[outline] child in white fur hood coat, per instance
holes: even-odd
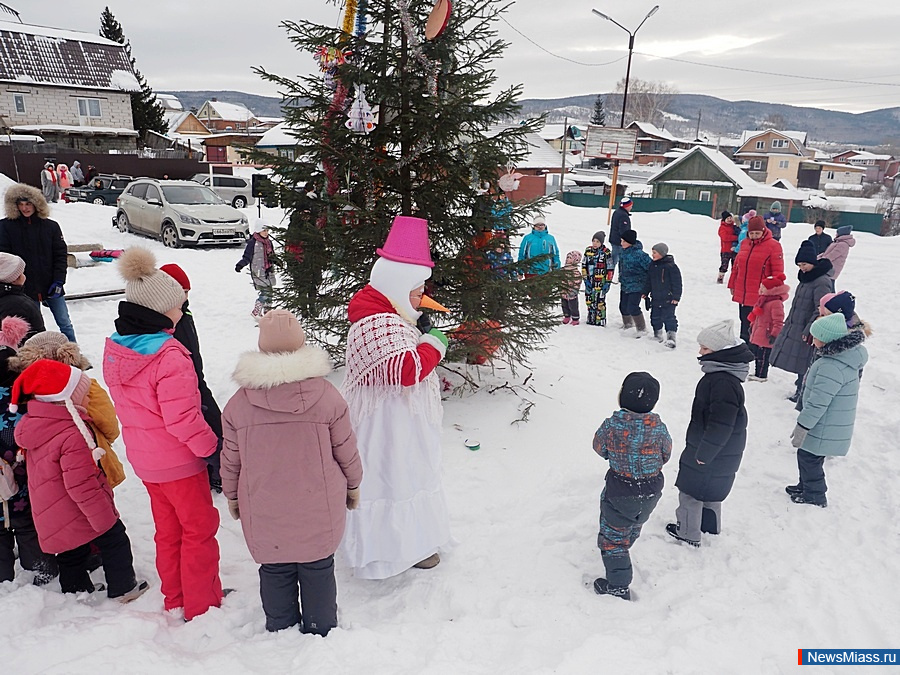
[[[346,401],[325,377],[332,369],[325,351],[305,344],[305,335],[296,317],[286,310],[271,310],[260,319],[259,351],[242,354],[233,376],[241,388],[231,397],[223,412],[222,485],[232,517],[240,520],[249,551],[260,567],[260,588],[267,630],[276,631],[299,625],[303,632],[325,635],[337,624],[336,584],[334,576],[334,554],[344,533],[347,510],[358,506],[362,467]]]

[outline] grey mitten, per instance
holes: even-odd
[[[800,448],[805,440],[809,430],[797,424],[791,434],[791,442],[792,446],[796,448]]]

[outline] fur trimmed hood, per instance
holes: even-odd
[[[276,353],[246,352],[240,356],[232,377],[237,384],[246,389],[269,389],[276,386],[292,382],[298,382],[328,375],[332,369],[330,359],[325,351],[311,345],[306,345],[299,350],[289,353]]]
[[[21,217],[21,213],[16,204],[16,200],[23,197],[28,198],[35,206],[35,215],[42,219],[48,219],[50,215],[50,210],[46,200],[40,190],[23,183],[19,183],[9,187],[5,192],[4,201],[4,207],[5,217],[11,220],[17,219]]]

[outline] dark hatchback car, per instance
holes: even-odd
[[[133,180],[132,176],[100,174],[92,179],[89,184],[81,187],[66,189],[66,195],[69,202],[84,202],[102,205],[115,205],[118,197]]]

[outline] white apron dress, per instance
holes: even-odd
[[[441,431],[442,411],[438,376],[433,372],[416,385],[405,387],[399,383],[404,355],[411,353],[419,373],[418,331],[396,314],[381,313],[366,317],[352,325],[348,337],[346,377],[341,391],[348,403],[364,471],[359,508],[349,512],[341,549],[357,577],[367,579],[384,579],[401,573],[450,543],[449,519],[441,478]]]

